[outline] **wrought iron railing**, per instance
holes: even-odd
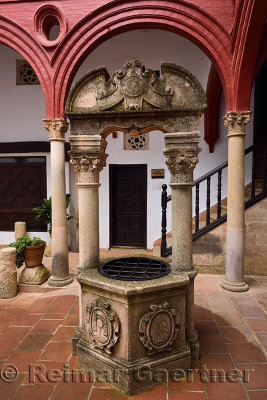
[[[227,211],[222,216],[222,181],[223,171],[229,166],[227,161],[208,173],[199,178],[194,182],[195,194],[195,210],[194,225],[193,240],[199,237],[227,220]],[[266,148],[264,154],[264,160],[261,166],[263,171],[259,180],[256,171],[258,171],[257,164],[256,153],[253,145],[244,150],[246,155],[252,152],[252,173],[251,190],[249,198],[245,202],[245,208],[247,208],[254,204],[263,198],[267,196],[267,153]],[[161,236],[161,257],[167,257],[172,254],[172,247],[167,247],[167,206],[171,199],[171,195],[168,196],[167,191],[167,185],[163,183],[162,188],[161,201],[162,213]],[[200,184],[206,181],[206,212],[205,225],[200,228],[200,209],[199,205],[200,199]],[[217,197],[216,216],[211,222],[211,178],[217,175]]]

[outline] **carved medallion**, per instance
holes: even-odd
[[[139,332],[141,333],[140,340],[148,350],[147,351],[148,355],[172,349],[172,345],[173,341],[177,338],[179,327],[179,323],[180,319],[177,310],[173,308],[171,308],[169,302],[164,302],[163,304],[150,306],[151,311],[145,314],[141,319],[139,325]]]
[[[86,308],[87,322],[87,329],[93,341],[94,346],[101,349],[105,351],[110,355],[112,351],[111,348],[116,344],[119,338],[119,332],[120,324],[119,319],[116,313],[111,310],[110,304],[100,300],[96,300],[95,302]]]

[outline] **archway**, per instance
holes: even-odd
[[[164,3],[164,7],[158,1],[135,4],[126,1],[118,5],[117,2],[110,3],[98,9],[80,22],[66,37],[56,50],[52,58],[53,67],[56,69],[55,88],[57,95],[54,106],[54,115],[47,115],[47,117],[63,117],[65,100],[75,73],[88,54],[100,44],[113,36],[123,32],[138,29],[157,29],[168,30],[180,34],[193,42],[205,52],[217,68],[225,93],[228,109],[231,109],[231,41],[229,33],[209,14],[189,3],[181,3],[178,9],[172,1]]]
[[[183,37],[171,32],[152,29],[143,29],[128,32],[115,36],[99,46],[86,58],[75,76],[75,81],[83,76],[89,69],[98,67],[102,65],[106,65],[111,74],[123,65],[128,58],[140,56],[144,63],[155,69],[160,76],[160,63],[162,59],[183,65],[193,73],[199,80],[205,90],[210,66],[210,62],[207,56],[195,45]],[[112,246],[112,221],[111,208],[112,204],[108,201],[110,194],[110,184],[109,165],[147,164],[147,223],[146,248],[152,249],[154,241],[160,236],[161,214],[160,200],[162,184],[169,182],[169,172],[166,166],[162,152],[164,145],[164,136],[161,131],[146,133],[149,138],[149,145],[143,150],[131,150],[125,147],[124,138],[126,134],[119,132],[116,136],[110,135],[106,138],[107,142],[107,151],[109,155],[106,168],[101,172],[100,179],[101,186],[99,191],[100,211],[100,247],[106,249]],[[209,155],[207,145],[204,141],[203,116],[201,119],[201,132],[200,145],[202,149],[195,172],[196,179],[205,174],[219,164],[225,161],[227,157],[227,140],[226,135],[221,138],[223,145],[213,155]],[[72,168],[70,168],[70,189],[74,200],[76,195],[75,184],[75,178]],[[76,220],[72,220],[70,233],[74,244],[76,233]],[[152,177],[152,169],[163,169],[164,177]],[[171,229],[171,217],[168,215],[168,228]],[[212,189],[212,194],[216,195],[216,184]],[[124,240],[124,246],[129,245],[129,240]],[[72,209],[72,215],[76,215],[76,210]],[[198,62],[194,63],[197,58]]]

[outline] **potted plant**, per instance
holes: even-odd
[[[40,206],[32,209],[33,211],[37,212],[37,214],[34,218],[38,221],[42,221],[41,220],[46,224],[48,225],[48,230],[51,236],[52,226],[52,204],[51,197],[48,199],[44,199]],[[71,196],[70,194],[66,194],[66,210],[69,206],[71,201]],[[67,212],[67,221],[68,221],[73,218],[75,218],[74,216],[70,216]]]
[[[20,268],[25,261],[25,267],[31,268],[38,267],[42,265],[42,260],[46,244],[40,237],[35,237],[31,238],[26,235],[19,238],[8,246],[16,248],[16,262],[17,268]]]

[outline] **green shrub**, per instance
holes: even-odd
[[[24,261],[24,250],[26,246],[35,246],[45,244],[45,243],[40,237],[36,237],[30,238],[30,237],[26,235],[19,238],[14,242],[10,243],[9,246],[12,247],[16,248],[16,264],[17,268],[19,268],[23,265]]]

